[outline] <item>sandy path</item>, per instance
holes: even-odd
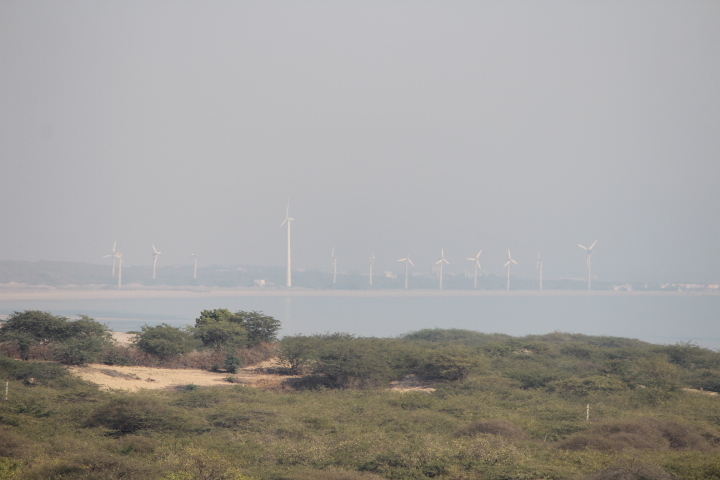
[[[226,379],[228,374],[208,372],[201,370],[173,369],[163,369],[147,367],[123,366],[109,366],[101,364],[92,364],[90,365],[70,368],[72,372],[85,380],[95,383],[105,390],[113,390],[117,389],[135,391],[143,389],[161,389],[174,388],[185,385],[211,386],[232,385]]]
[[[266,362],[241,369],[234,375],[226,373],[217,373],[195,369],[169,369],[134,366],[110,366],[102,364],[93,364],[71,368],[72,373],[86,380],[99,385],[102,390],[123,390],[136,391],[144,389],[174,389],[188,385],[207,386],[230,386],[234,384],[239,384],[267,388],[279,388],[284,380],[291,377],[258,373],[258,369],[276,366],[275,361],[271,360]],[[232,376],[233,382],[227,380]]]

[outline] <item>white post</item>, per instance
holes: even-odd
[[[5,401],[9,400],[8,399],[9,381],[6,381],[5,396]]]
[[[590,408],[589,404],[587,404],[586,409],[586,421],[589,421],[589,412]]]

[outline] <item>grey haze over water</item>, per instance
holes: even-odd
[[[485,272],[502,276],[508,247],[519,264],[512,274],[535,279],[535,259],[541,250],[546,278],[584,278],[585,254],[577,245],[597,241],[592,268],[599,281],[720,283],[720,39],[720,2],[490,1],[182,1],[117,2],[4,0],[0,10],[0,260],[44,260],[101,263],[117,240],[126,265],[152,265],[152,244],[163,252],[157,265],[190,265],[193,252],[202,265],[285,265],[286,236],[280,227],[289,198],[293,227],[293,262],[296,268],[330,270],[333,247],[340,271],[367,272],[368,257],[375,254],[377,271],[400,271],[397,259],[410,255],[418,273],[428,273],[444,247],[447,273],[461,273],[480,249]],[[590,316],[577,329],[600,328]],[[404,323],[394,333],[414,328]]]
[[[554,331],[635,338],[658,344],[690,342],[716,350],[720,349],[720,295],[580,295],[558,296],[525,295],[456,297],[448,296],[379,297],[333,296],[178,298],[171,299],[73,300],[18,300],[2,302],[0,315],[27,309],[37,309],[67,316],[82,314],[90,315],[118,331],[138,331],[142,325],[165,323],[176,326],[192,325],[203,309],[260,310],[282,321],[281,335],[345,332],[363,336],[390,337],[425,328],[458,328],[490,333],[503,333],[515,336],[549,333]]]

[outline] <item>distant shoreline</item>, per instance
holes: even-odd
[[[204,298],[227,297],[340,297],[363,298],[476,297],[539,297],[586,296],[601,297],[605,296],[622,297],[647,296],[720,296],[720,292],[704,291],[656,291],[574,290],[454,290],[417,289],[403,290],[320,290],[295,287],[291,288],[218,288],[196,287],[148,287],[137,285],[129,285],[121,289],[104,288],[32,286],[13,284],[0,285],[0,301],[35,300],[100,300],[162,298]]]

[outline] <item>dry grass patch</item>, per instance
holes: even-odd
[[[493,435],[516,439],[523,439],[527,438],[526,433],[518,426],[506,420],[500,419],[492,419],[488,420],[482,420],[476,421],[462,428],[456,432],[456,436],[473,436],[481,434]]]
[[[620,451],[629,449],[674,450],[704,450],[710,447],[700,434],[687,425],[674,421],[652,418],[642,418],[634,420],[620,420],[605,422],[594,425],[587,431],[573,435],[560,443],[559,447],[568,450],[580,450],[591,449],[603,451]]]

